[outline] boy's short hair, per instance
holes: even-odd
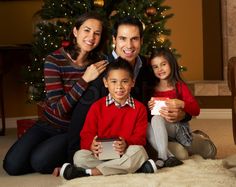
[[[127,71],[132,79],[134,78],[134,74],[132,65],[126,60],[120,57],[118,57],[118,58],[108,64],[106,69],[105,72],[105,76],[106,80],[110,71],[115,70],[121,69]]]

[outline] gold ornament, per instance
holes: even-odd
[[[103,7],[104,5],[104,0],[94,0],[94,5],[98,7]]]
[[[160,34],[157,38],[157,41],[161,43],[164,43],[165,41],[165,36],[161,35]]]
[[[156,7],[148,7],[146,11],[146,13],[148,16],[152,16],[156,14],[157,12],[157,11]]]
[[[115,16],[118,12],[117,10],[113,10],[110,15],[109,17],[111,17]]]
[[[141,22],[143,27],[143,29],[144,31],[146,27],[145,23]]]

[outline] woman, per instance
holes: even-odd
[[[73,109],[77,102],[83,99],[83,94],[89,87],[89,83],[96,79],[105,70],[107,63],[104,59],[98,62],[100,52],[101,52],[105,37],[105,28],[101,17],[95,13],[86,13],[78,17],[71,33],[68,47],[61,48],[47,56],[45,61],[44,72],[46,96],[43,120],[39,121],[12,146],[6,155],[3,163],[3,167],[9,175],[20,175],[33,172],[48,173],[52,173],[53,169],[63,164],[67,159],[67,131],[70,124],[71,116]]]

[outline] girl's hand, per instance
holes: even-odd
[[[109,62],[105,60],[101,60],[103,61],[100,61],[96,63],[92,64],[89,66],[87,68],[83,76],[82,77],[87,83],[92,81],[94,80],[105,70],[108,63]]]
[[[155,101],[153,97],[148,101],[148,106],[149,110],[152,110],[155,104]]]
[[[173,122],[177,122],[182,120],[185,116],[185,112],[183,111],[184,105],[184,101],[182,101],[178,99],[170,99],[165,102],[166,103],[166,107],[162,107],[160,111],[160,115],[165,118],[165,120],[172,123]]]
[[[125,140],[121,137],[120,138],[119,136],[120,140],[114,141],[113,146],[116,152],[117,151],[119,154],[119,155],[123,155],[125,152],[127,148],[127,144]]]
[[[95,157],[98,158],[99,153],[103,152],[102,151],[101,142],[97,142],[97,140],[96,142],[97,136],[95,136],[92,143],[90,147],[90,149]]]

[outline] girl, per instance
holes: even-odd
[[[103,21],[101,17],[97,14],[92,12],[90,13],[86,13],[78,17],[71,32],[69,44],[65,47],[63,47],[50,54],[46,58],[44,68],[44,72],[46,96],[43,120],[39,121],[20,138],[10,149],[6,155],[3,163],[3,167],[9,175],[20,175],[33,172],[48,173],[52,173],[53,169],[63,164],[67,159],[67,131],[70,124],[72,111],[77,102],[84,97],[83,93],[90,87],[89,83],[97,78],[106,68],[107,62],[103,60],[98,62],[100,53],[104,42],[105,31]]]
[[[151,95],[152,97],[148,104],[151,111],[155,105],[154,97],[169,98],[164,102],[168,106],[169,103],[173,103],[185,112],[192,116],[196,116],[200,114],[200,109],[198,104],[196,100],[189,90],[186,84],[181,77],[179,73],[179,67],[177,61],[172,53],[169,49],[163,48],[153,49],[150,59],[150,63],[154,77],[154,82],[151,91]],[[190,132],[189,125],[187,122],[183,122],[179,121],[176,122],[163,118],[161,114],[159,115],[154,115],[151,120],[151,123],[148,128],[148,139],[150,143],[153,147],[158,153],[158,159],[156,163],[159,167],[164,167],[162,166],[171,167],[176,166],[182,164],[183,162],[177,159],[168,149],[168,137],[173,140],[178,142],[184,146],[190,146],[192,141],[192,136]]]

